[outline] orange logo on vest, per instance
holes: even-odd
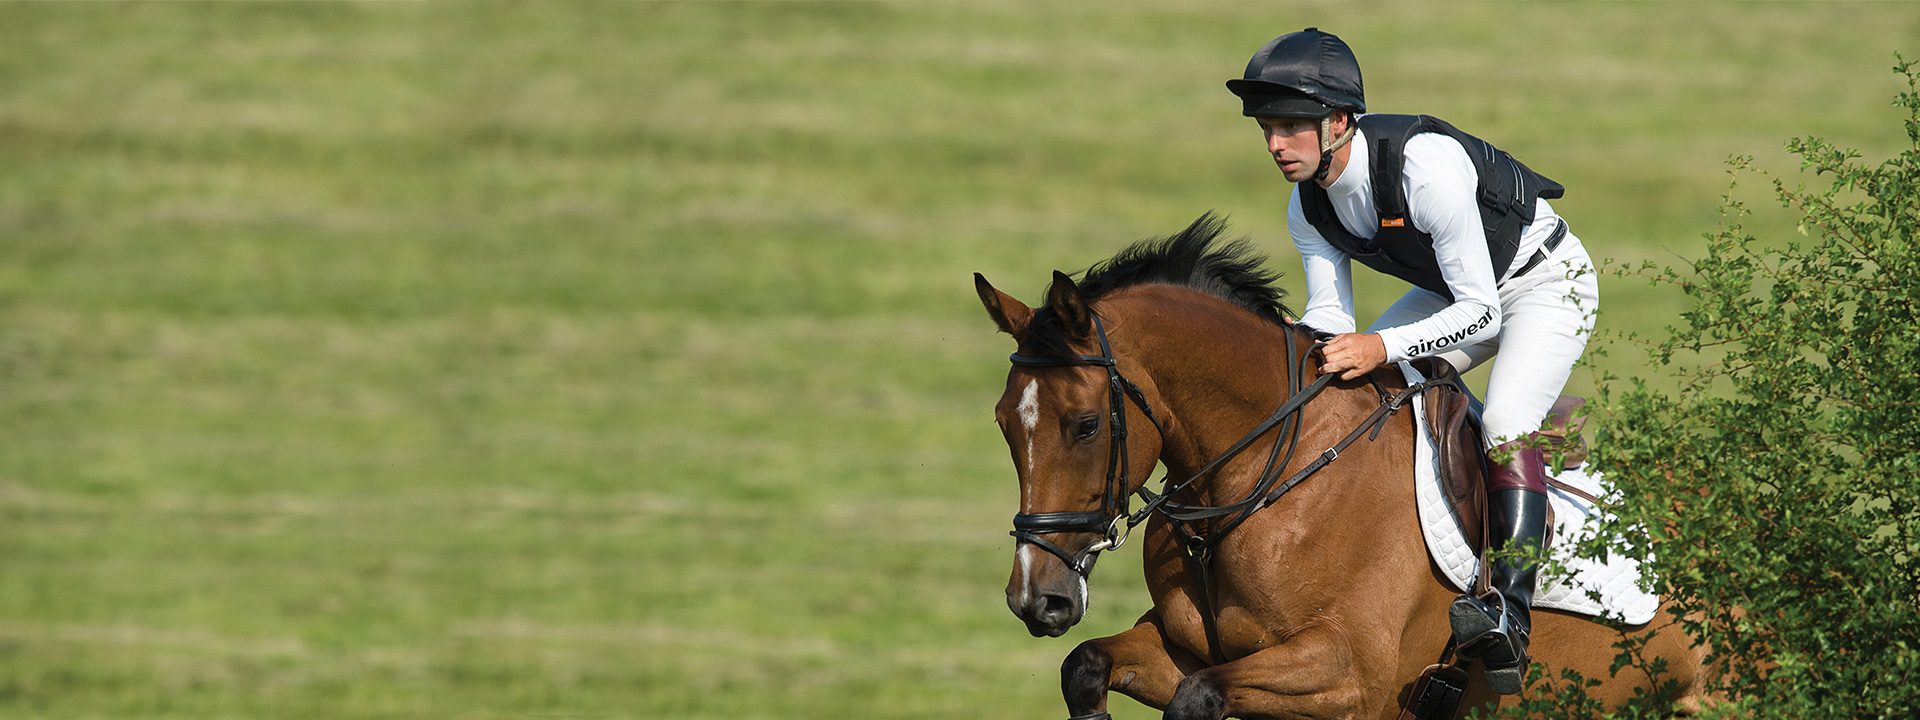
[[[1405,226],[1405,218],[1382,218],[1380,221],[1380,227],[1392,227],[1396,228]]]

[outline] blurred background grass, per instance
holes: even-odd
[[[1013,478],[991,417],[1009,347],[976,307],[970,271],[1031,300],[1053,268],[1081,269],[1135,238],[1172,232],[1211,207],[1270,250],[1297,298],[1302,290],[1284,230],[1285,188],[1222,84],[1272,35],[1313,24],[1342,34],[1362,57],[1374,110],[1436,114],[1495,142],[1572,188],[1558,206],[1597,257],[1675,262],[1714,224],[1729,154],[1790,171],[1781,141],[1813,133],[1879,156],[1898,143],[1893,52],[1920,55],[1920,7],[1910,3],[1284,5],[1207,4],[538,4],[441,5],[0,5],[0,651],[0,717],[434,717],[1057,717],[1056,664],[1076,640],[1121,629],[1145,606],[1131,551],[1102,565],[1089,618],[1065,640],[1031,640],[1003,605]],[[1657,332],[1680,305],[1633,282],[1608,279],[1600,324],[1616,332]],[[1361,313],[1371,316],[1402,291],[1388,280],[1363,278]],[[1632,353],[1615,353],[1600,368],[1636,376]],[[1119,718],[1157,717],[1123,701]]]

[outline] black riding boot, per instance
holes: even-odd
[[[1489,686],[1498,694],[1519,694],[1530,661],[1527,651],[1530,622],[1529,608],[1535,590],[1536,564],[1522,560],[1502,558],[1493,563],[1490,575],[1491,592],[1481,598],[1463,594],[1451,605],[1450,616],[1454,639],[1461,657],[1482,660]],[[1491,455],[1511,455],[1506,463],[1489,462],[1488,518],[1491,549],[1503,549],[1523,542],[1522,547],[1540,548],[1544,540],[1547,504],[1543,455],[1538,447],[1521,447],[1532,442],[1530,437],[1495,447]]]

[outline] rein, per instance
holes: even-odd
[[[1283,478],[1281,472],[1295,456],[1304,419],[1303,408],[1338,377],[1325,373],[1302,385],[1308,364],[1327,336],[1318,334],[1294,366],[1296,340],[1290,328],[1285,334],[1287,400],[1232,445],[1182,481],[1173,482],[1171,472],[1162,478],[1162,490],[1156,493],[1143,486],[1130,494],[1126,488],[1130,472],[1127,452],[1126,402],[1137,405],[1164,440],[1167,432],[1140,388],[1120,373],[1099,315],[1091,315],[1100,354],[1055,358],[1011,354],[1009,360],[1015,367],[1036,368],[1095,366],[1105,369],[1109,388],[1109,457],[1100,510],[1015,514],[1011,534],[1020,543],[1030,543],[1060,558],[1075,572],[1086,577],[1099,553],[1122,546],[1133,529],[1158,511],[1184,539],[1186,553],[1199,569],[1203,623],[1215,663],[1224,662],[1213,616],[1209,572],[1212,549],[1236,527],[1328,465],[1363,435],[1376,439],[1387,418],[1425,390],[1440,383],[1422,381],[1394,394],[1369,375],[1368,379],[1382,403],[1343,438],[1299,470]],[[1171,500],[1175,494],[1192,486],[1277,427],[1288,440],[1275,442],[1254,488],[1241,500],[1216,506],[1182,504]],[[1042,536],[1070,532],[1102,533],[1103,538],[1072,554]],[[1145,503],[1138,511],[1130,510],[1131,496],[1137,494]],[[1220,520],[1210,532],[1200,531],[1195,524]]]

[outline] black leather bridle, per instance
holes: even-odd
[[[1189,555],[1205,564],[1212,547],[1253,513],[1269,505],[1335,459],[1363,435],[1377,436],[1386,418],[1433,383],[1419,383],[1395,393],[1368,377],[1382,401],[1380,406],[1344,438],[1301,469],[1284,478],[1279,474],[1293,458],[1304,422],[1302,408],[1337,378],[1337,374],[1322,374],[1304,383],[1314,353],[1330,335],[1310,331],[1315,339],[1294,364],[1298,340],[1292,328],[1283,333],[1287,345],[1286,380],[1288,398],[1266,418],[1219,455],[1176,484],[1165,476],[1160,493],[1143,486],[1129,495],[1130,462],[1127,452],[1126,401],[1135,403],[1164,438],[1166,429],[1139,387],[1120,373],[1100,317],[1091,315],[1100,354],[1053,358],[1013,354],[1008,358],[1014,366],[1029,368],[1096,366],[1106,370],[1109,390],[1109,457],[1100,510],[1015,514],[1011,534],[1020,543],[1030,543],[1062,559],[1073,571],[1086,576],[1099,552],[1120,547],[1133,529],[1157,511],[1166,517],[1184,540]],[[1175,503],[1171,496],[1207,476],[1278,426],[1288,440],[1275,443],[1253,490],[1241,500],[1216,506]],[[1058,533],[1101,533],[1103,538],[1072,554],[1043,536]],[[1131,495],[1139,495],[1145,504],[1138,512],[1130,509]],[[1195,526],[1201,521],[1214,521],[1205,533]]]
[[[1109,456],[1100,510],[1094,511],[1075,511],[1014,514],[1011,534],[1019,542],[1030,543],[1057,556],[1082,577],[1090,571],[1092,559],[1101,551],[1121,547],[1135,521],[1129,512],[1130,498],[1126,487],[1130,476],[1130,462],[1127,452],[1126,397],[1135,402],[1164,439],[1165,432],[1140,388],[1119,373],[1101,320],[1095,314],[1092,319],[1100,351],[1100,355],[1078,355],[1067,358],[1024,356],[1016,352],[1010,355],[1010,362],[1017,367],[1040,368],[1075,366],[1098,366],[1104,368],[1108,378],[1109,400]],[[1042,537],[1047,534],[1070,532],[1103,533],[1104,537],[1076,553],[1070,553]]]
[[[1208,643],[1208,653],[1216,664],[1224,662],[1210,584],[1212,548],[1250,516],[1271,504],[1330,463],[1361,437],[1376,438],[1390,415],[1429,388],[1449,381],[1415,382],[1397,393],[1386,388],[1370,374],[1366,378],[1380,398],[1380,405],[1343,438],[1293,474],[1281,477],[1298,447],[1304,420],[1303,408],[1339,376],[1333,373],[1321,374],[1302,386],[1314,354],[1332,336],[1305,328],[1314,340],[1294,363],[1297,341],[1293,327],[1285,329],[1287,399],[1272,413],[1222,453],[1176,484],[1169,474],[1162,479],[1162,491],[1155,493],[1143,485],[1134,492],[1146,503],[1137,511],[1130,511],[1129,460],[1127,453],[1126,399],[1132,399],[1164,439],[1167,432],[1140,388],[1120,374],[1100,317],[1090,311],[1100,354],[1053,358],[1010,354],[1009,361],[1017,367],[1036,368],[1095,366],[1105,368],[1109,389],[1109,459],[1100,510],[1014,514],[1011,534],[1018,543],[1030,543],[1058,557],[1084,578],[1100,552],[1120,547],[1134,528],[1156,512],[1167,519],[1196,571],[1202,624]],[[1286,441],[1276,441],[1253,489],[1241,500],[1217,506],[1181,504],[1170,499],[1246,449],[1278,425]],[[1068,532],[1100,533],[1104,536],[1072,554],[1043,536]]]

